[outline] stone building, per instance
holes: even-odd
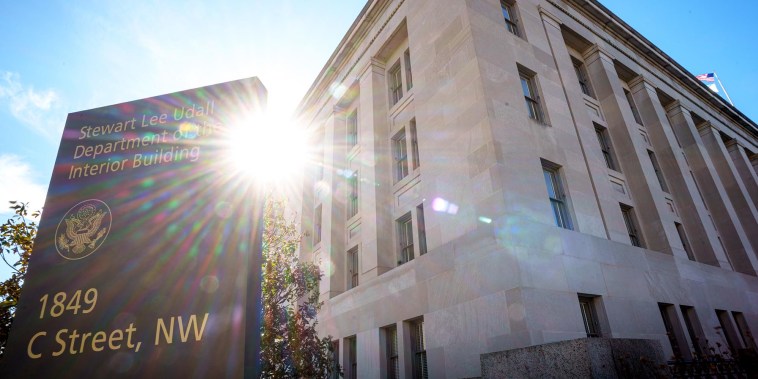
[[[319,263],[326,274],[320,287],[324,304],[319,319],[322,334],[332,336],[347,378],[455,378],[481,375],[480,354],[593,336],[660,340],[666,356],[689,357],[717,342],[734,350],[757,345],[749,330],[758,331],[758,125],[695,79],[689,72],[595,0],[369,0],[301,102],[300,112],[321,149],[303,184],[302,223],[306,237],[300,254]]]

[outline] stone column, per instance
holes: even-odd
[[[594,201],[578,201],[572,197],[577,223],[577,230],[594,236],[622,241],[628,241],[626,232],[612,235],[608,233],[608,223],[612,225],[613,229],[623,229],[624,225],[619,206],[614,199],[604,158],[600,149],[593,123],[588,114],[587,107],[584,102],[584,96],[579,85],[570,56],[560,29],[560,20],[544,8],[540,6],[539,10],[552,54],[555,61],[573,125],[571,132],[575,133],[583,158],[587,170],[586,175],[589,180],[586,190],[590,194]]]
[[[598,46],[595,46],[585,54],[587,68],[594,85],[595,91],[607,120],[608,129],[635,205],[635,210],[646,248],[656,251],[673,254],[670,241],[670,233],[667,229],[674,226],[665,213],[666,206],[654,170],[647,153],[647,145],[640,133],[639,129],[625,96],[612,57]],[[619,210],[618,218],[622,218]]]
[[[718,176],[713,179],[721,182],[727,195],[731,201],[733,207],[740,224],[741,224],[748,240],[753,247],[758,247],[758,212],[742,180],[735,167],[718,130],[709,122],[706,122],[698,126],[698,130],[703,141],[712,163],[715,170]],[[752,254],[754,258],[758,258],[755,254]]]
[[[717,250],[715,254],[722,268],[731,267],[736,271],[754,275],[758,267],[758,262],[754,262],[754,255],[750,253],[753,249],[741,225],[734,209],[718,176],[701,137],[692,119],[690,111],[677,102],[667,107],[670,123],[685,154],[686,159],[697,182],[692,181],[703,200],[704,204],[711,216],[711,222],[720,236],[720,244],[726,249],[726,254],[722,259],[722,254]],[[708,229],[708,222],[703,221]]]
[[[369,280],[395,267],[395,250],[393,240],[391,206],[392,202],[390,169],[391,161],[389,126],[387,113],[388,105],[387,85],[385,77],[385,65],[382,61],[372,58],[358,75],[360,96],[358,108],[359,150],[357,157],[360,165],[361,180],[359,189],[360,235],[361,245],[360,249],[361,281]]]
[[[754,206],[758,207],[758,174],[754,171],[751,163],[743,147],[734,139],[733,139],[725,143],[725,144],[733,163],[735,169],[743,183],[747,192]]]
[[[335,196],[338,187],[343,184],[344,178],[340,173],[344,169],[345,159],[344,135],[345,131],[345,120],[343,108],[335,107],[332,114],[324,124],[324,168],[323,183],[316,184],[316,205],[321,200],[322,208],[322,229],[320,247],[321,266],[324,270],[321,293],[322,297],[331,298],[345,291],[346,280],[345,275],[346,262],[345,233],[345,199]]]
[[[640,77],[633,81],[634,94],[639,110],[644,121],[648,126],[647,130],[661,169],[663,173],[670,192],[674,200],[691,249],[696,261],[716,266],[730,267],[718,240],[718,234],[709,219],[708,212],[699,194],[683,152],[680,147],[668,118],[669,112],[673,114],[680,103],[676,102],[665,110],[662,106],[652,85]],[[670,241],[678,241],[678,235],[670,237]],[[672,233],[678,233],[675,229],[666,231]],[[674,248],[683,249],[678,244]]]
[[[380,329],[376,328],[357,333],[357,378],[379,379],[381,370],[379,365],[381,352],[380,347]]]
[[[682,170],[686,165],[681,155],[676,153],[672,150],[677,144],[666,118],[666,113],[659,100],[654,86],[639,75],[629,83],[632,95],[646,129],[652,149],[656,157],[669,191],[684,184]],[[657,177],[650,187],[656,201],[656,206],[661,211],[662,230],[670,244],[669,248],[675,255],[686,258],[687,256],[681,244],[675,224],[676,215],[671,213],[666,203],[666,198]],[[643,157],[646,163],[651,164],[649,157]],[[685,187],[684,192],[688,192]],[[710,263],[715,263],[712,259]]]

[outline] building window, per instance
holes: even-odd
[[[358,113],[357,108],[350,113],[348,115],[346,119],[346,141],[348,150],[357,144],[358,138]]]
[[[695,309],[690,306],[680,305],[682,315],[695,352],[699,357],[704,353],[703,346],[706,342]]]
[[[413,231],[411,214],[410,212],[405,215],[396,221],[397,226],[399,249],[398,265],[403,264],[408,262],[414,258],[414,250]]]
[[[392,148],[394,164],[395,182],[398,182],[404,178],[409,174],[407,150],[405,130],[403,127],[392,139]]]
[[[348,188],[347,215],[347,220],[357,215],[359,207],[359,177],[358,172],[353,172],[347,179]]]
[[[654,153],[648,149],[648,155],[655,172],[657,178],[661,189],[665,192],[669,192],[662,172],[659,165]]]
[[[543,118],[540,106],[538,100],[538,93],[537,95],[534,76],[521,72],[519,74],[523,93],[528,114],[531,119],[542,122]]]
[[[633,98],[631,94],[628,90],[624,88],[623,90],[628,103],[632,112],[635,122],[640,125],[643,125],[641,118]]]
[[[314,245],[315,245],[321,242],[322,230],[322,206],[320,203],[315,209],[314,213],[313,232],[313,241]]]
[[[386,328],[385,329],[386,349],[387,363],[387,379],[399,379],[400,377],[399,357],[397,327],[393,325]]]
[[[424,324],[423,320],[418,320],[410,322],[411,332],[411,346],[413,373],[413,379],[427,379],[428,377],[427,357],[426,356],[425,345]]]
[[[516,22],[514,10],[512,5],[506,2],[501,0],[501,8],[503,17],[505,21],[507,30],[516,36],[520,36],[518,26]]]
[[[587,337],[600,337],[601,335],[595,304],[595,297],[579,295],[578,298],[583,322]]]
[[[684,250],[691,261],[695,261],[695,258],[692,251],[685,232],[683,226],[680,224],[675,222],[675,226],[677,231]]]
[[[359,252],[357,246],[347,252],[348,281],[348,289],[356,288],[359,284]]]
[[[595,129],[597,138],[607,166],[608,168],[616,171],[620,171],[617,165],[610,142],[608,134],[607,129],[597,125],[595,125]]]
[[[592,90],[584,64],[580,61],[573,57],[571,57],[572,61],[575,71],[582,93],[590,97],[594,97]]]
[[[419,204],[416,208],[417,226],[419,237],[419,254],[423,255],[427,253],[426,238],[425,225],[423,204]]]
[[[552,164],[545,164],[548,162],[543,162],[543,174],[549,198],[553,212],[555,225],[567,229],[573,229],[567,206],[567,199],[562,186],[559,173],[559,168]]]
[[[732,312],[733,317],[739,333],[742,339],[743,345],[746,348],[755,350],[757,346],[755,341],[753,337],[743,313],[739,312]]]
[[[345,361],[345,378],[350,379],[357,379],[357,341],[356,336],[352,336],[345,339],[345,346],[347,347]]]
[[[687,347],[680,343],[680,338],[682,338],[680,326],[677,320],[676,312],[674,306],[670,304],[658,303],[659,310],[665,327],[666,333],[672,349],[674,356],[679,359],[684,358],[685,356],[682,349]]]
[[[641,237],[637,227],[637,223],[636,223],[632,208],[628,206],[621,204],[621,210],[624,221],[627,229],[631,244],[637,247],[643,247]]]
[[[412,164],[413,170],[417,169],[420,165],[419,151],[417,133],[416,126],[416,122],[415,118],[410,121],[410,127],[409,125],[410,132],[411,144],[412,160],[413,158]]]
[[[389,86],[391,106],[396,104],[403,96],[402,78],[401,65],[399,59],[390,69],[388,72]]]
[[[413,85],[412,73],[411,68],[410,54],[409,49],[406,49],[404,53],[405,73],[406,83],[406,87],[409,92],[412,89]]]

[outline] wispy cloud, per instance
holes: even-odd
[[[52,140],[59,138],[60,131],[63,127],[65,119],[65,114],[62,110],[59,94],[54,89],[36,90],[32,85],[23,85],[19,73],[4,71],[0,71],[0,106],[6,107],[13,117],[37,133]]]
[[[20,157],[12,154],[0,154],[0,222],[2,222],[12,213],[8,207],[10,201],[17,201],[28,202],[31,210],[40,210],[44,204],[47,189],[45,185],[39,184],[38,180],[31,166]]]

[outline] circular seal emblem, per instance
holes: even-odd
[[[107,204],[97,199],[90,199],[81,202],[72,207],[61,219],[56,230],[56,238],[55,242],[58,253],[65,259],[74,260],[85,258],[96,251],[106,239],[111,227],[112,219],[112,213]]]

